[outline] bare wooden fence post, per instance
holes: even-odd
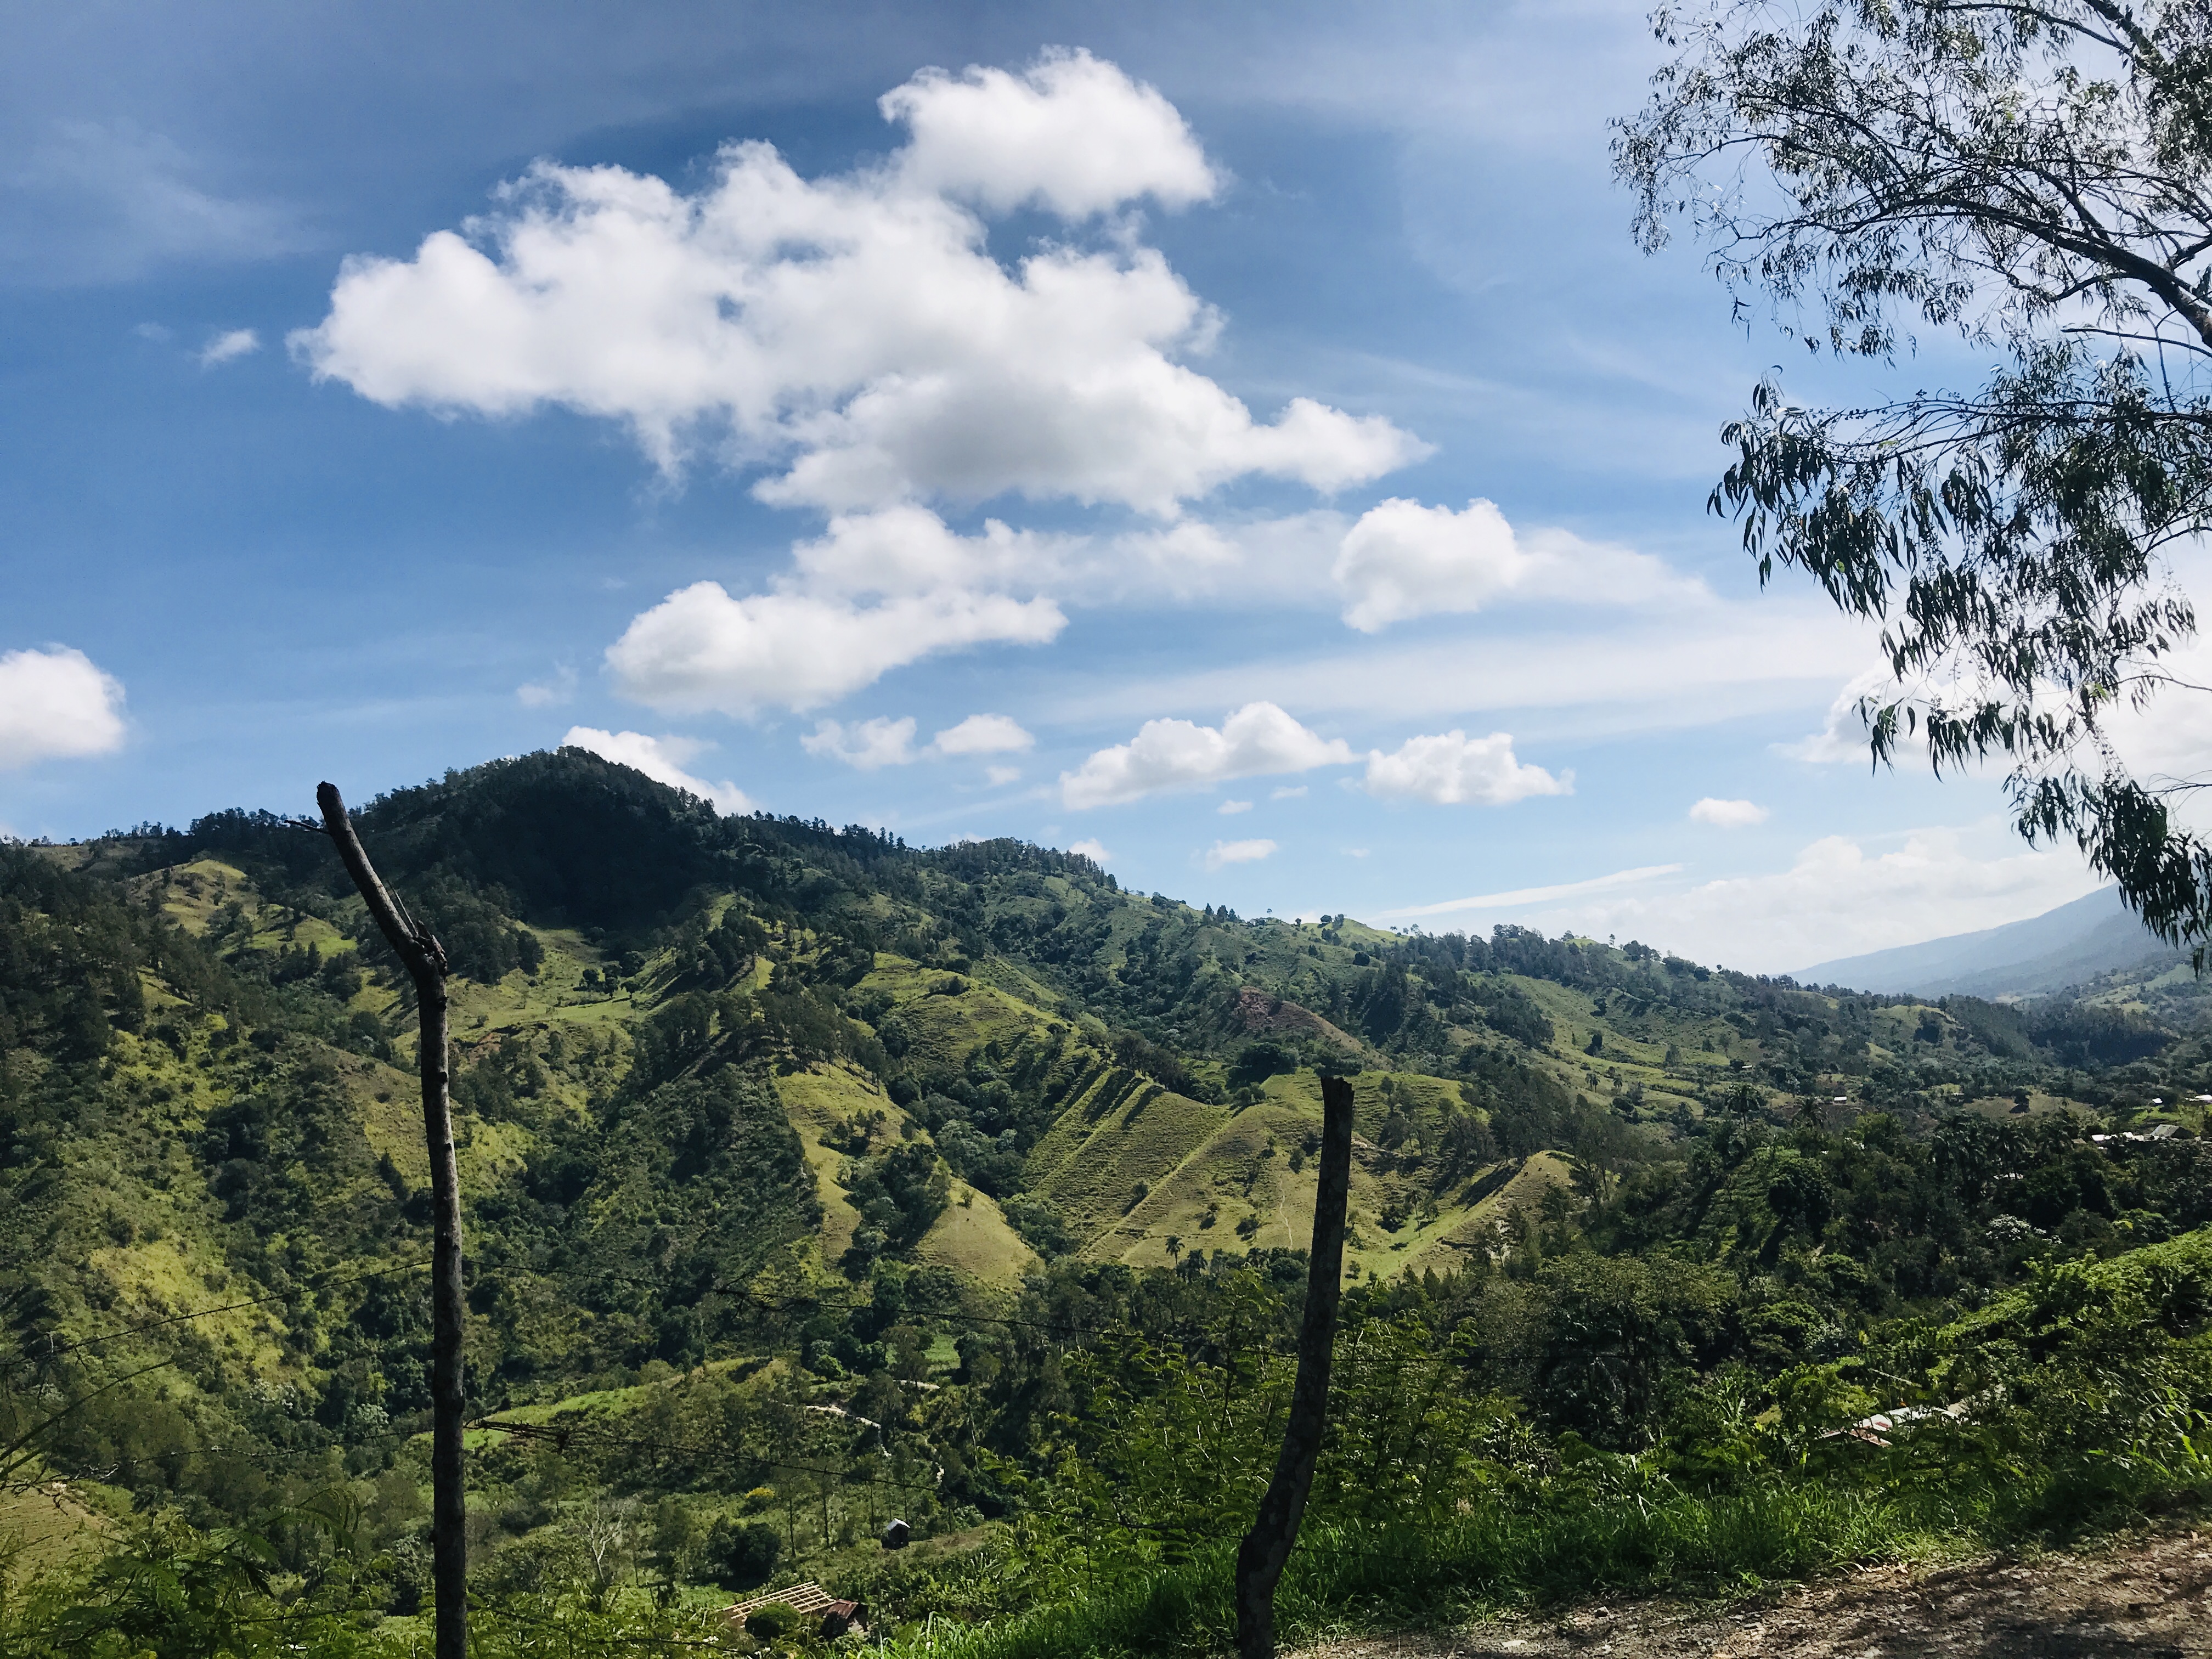
[[[436,1659],[465,1659],[467,1644],[465,1506],[463,1468],[465,1312],[459,1198],[449,1096],[447,963],[442,947],[427,927],[417,924],[382,884],[354,830],[337,789],[326,781],[317,790],[323,823],[382,934],[407,969],[416,991],[419,1018],[419,1069],[434,1207],[432,1401],[433,1404],[433,1520]]]
[[[1353,1090],[1346,1079],[1322,1079],[1324,1118],[1307,1290],[1292,1400],[1279,1462],[1252,1527],[1242,1539],[1237,1556],[1235,1594],[1238,1659],[1272,1659],[1274,1653],[1274,1594],[1297,1535],[1313,1479],[1327,1414],[1335,1322],[1341,1291],[1341,1275],[1353,1122]]]

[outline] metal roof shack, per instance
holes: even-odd
[[[1942,1417],[1957,1420],[1966,1416],[1968,1402],[1961,1401],[1940,1408],[1906,1406],[1897,1407],[1867,1417],[1847,1425],[1826,1431],[1820,1438],[1850,1437],[1876,1447],[1887,1448],[1892,1443],[1887,1437],[1921,1422]]]
[[[2124,1132],[2118,1135],[2101,1133],[2092,1134],[2089,1139],[2093,1143],[2104,1144],[2117,1139],[2127,1142],[2160,1142],[2174,1138],[2179,1133],[2179,1126],[2169,1121],[2157,1124],[2146,1133]]]
[[[725,1620],[739,1628],[752,1613],[771,1604],[781,1603],[790,1607],[804,1619],[816,1620],[822,1638],[830,1640],[852,1630],[865,1631],[866,1604],[860,1601],[833,1599],[818,1583],[808,1582],[767,1593],[743,1601],[724,1610]]]

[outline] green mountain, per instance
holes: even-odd
[[[1323,1071],[1352,1076],[1358,1103],[1350,1262],[1370,1285],[1419,1285],[1559,1247],[1579,1226],[1627,1240],[1698,1237],[1703,1258],[1767,1273],[1792,1214],[1779,1165],[1691,1205],[1698,1159],[1747,1158],[1747,1122],[1832,1134],[1870,1121],[1907,1140],[1962,1120],[2014,1138],[2085,1111],[2116,1124],[2203,1128],[2203,1002],[2186,975],[2114,981],[2027,1008],[1814,991],[1627,946],[1499,928],[1488,938],[1396,936],[1337,915],[1301,926],[1125,890],[1091,860],[1006,840],[923,849],[870,830],[759,816],[739,819],[579,750],[497,762],[379,799],[356,821],[385,877],[441,938],[453,966],[456,1085],[471,1278],[470,1382],[479,1408],[537,1422],[672,1410],[675,1382],[721,1377],[756,1407],[902,1422],[899,1389],[990,1386],[1035,1413],[1054,1399],[1042,1358],[975,1346],[1014,1310],[1131,1296],[1147,1269],[1302,1274]],[[79,1485],[3,1507],[38,1539],[111,1524],[118,1492],[212,1521],[337,1479],[384,1504],[378,1536],[404,1537],[420,1494],[400,1455],[425,1414],[427,1194],[407,987],[323,838],[264,812],[232,811],[71,846],[0,846],[0,1289],[8,1344],[0,1444],[72,1401],[27,1468]],[[1810,1306],[1901,1307],[1936,1283],[1919,1243],[1871,1232]],[[974,1424],[921,1434],[947,1515],[1007,1501],[975,1460],[1021,1437]],[[531,1538],[574,1495],[526,1459],[505,1467],[486,1538]],[[2022,1224],[2110,1240],[2125,1207],[2100,1197]]]

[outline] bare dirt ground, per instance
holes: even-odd
[[[1954,1656],[1958,1659],[2212,1659],[2212,1533],[2193,1528],[2136,1533],[2079,1553],[1873,1568],[1716,1613],[1656,1601],[1582,1607],[1547,1618],[1486,1621],[1462,1630],[1360,1638],[1309,1650],[1296,1659],[1534,1659],[1540,1656],[1612,1656],[1620,1659],[1897,1659],[1913,1655]]]

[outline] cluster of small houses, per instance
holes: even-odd
[[[2178,1133],[2178,1126],[2171,1122],[2162,1122],[2142,1133],[2130,1131],[2118,1134],[2094,1133],[2088,1138],[2092,1143],[2103,1144],[2117,1140],[2130,1142],[2150,1142],[2161,1141],[2173,1138]]]

